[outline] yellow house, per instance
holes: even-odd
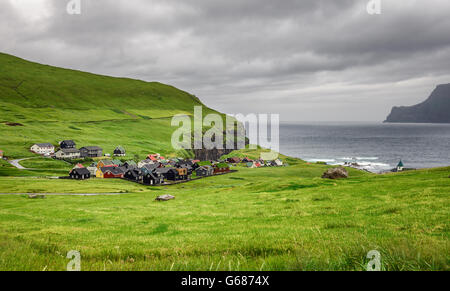
[[[102,170],[100,169],[102,168],[98,168],[96,172],[96,177],[99,178],[104,178],[104,174]]]

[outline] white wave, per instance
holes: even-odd
[[[316,162],[320,162],[333,163],[337,161],[333,159],[332,159],[308,159],[307,162],[316,163]]]
[[[368,161],[364,162],[364,161],[362,162],[358,162],[357,164],[361,166],[365,166],[382,167],[390,167],[390,165],[385,163],[380,163],[366,162]]]
[[[380,158],[376,157],[356,157],[357,160],[377,160]]]

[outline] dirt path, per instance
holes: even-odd
[[[26,168],[19,164],[21,163],[19,162],[30,159],[32,158],[22,158],[24,159],[8,160],[9,163],[15,167],[20,170],[27,170],[27,168]]]

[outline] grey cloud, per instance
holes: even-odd
[[[382,120],[393,105],[409,100],[414,101],[425,98],[424,92],[431,91],[437,82],[445,80],[450,74],[450,38],[446,37],[450,28],[450,2],[445,0],[417,1],[383,0],[383,14],[376,16],[367,15],[365,8],[368,0],[282,0],[233,0],[227,1],[205,0],[134,0],[130,1],[82,0],[82,15],[72,17],[66,13],[65,7],[68,1],[58,0],[47,0],[48,15],[30,23],[8,0],[0,2],[0,37],[10,41],[0,43],[0,50],[44,63],[105,74],[165,82],[196,94],[209,105],[230,113],[246,110],[261,111],[277,110],[283,119],[296,119],[300,115],[307,119],[323,119],[333,115],[336,119],[363,118]],[[350,114],[357,109],[372,108],[370,114],[357,116]],[[339,108],[343,114],[331,113],[333,108]],[[402,82],[410,86],[397,86]]]

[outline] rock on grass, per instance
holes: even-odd
[[[337,167],[339,168],[332,168],[327,170],[322,176],[322,178],[327,179],[337,179],[348,178],[349,175],[347,170],[346,169],[342,167]]]
[[[161,195],[163,196],[159,196],[154,200],[159,201],[168,201],[174,199],[175,199],[175,197],[171,195]]]

